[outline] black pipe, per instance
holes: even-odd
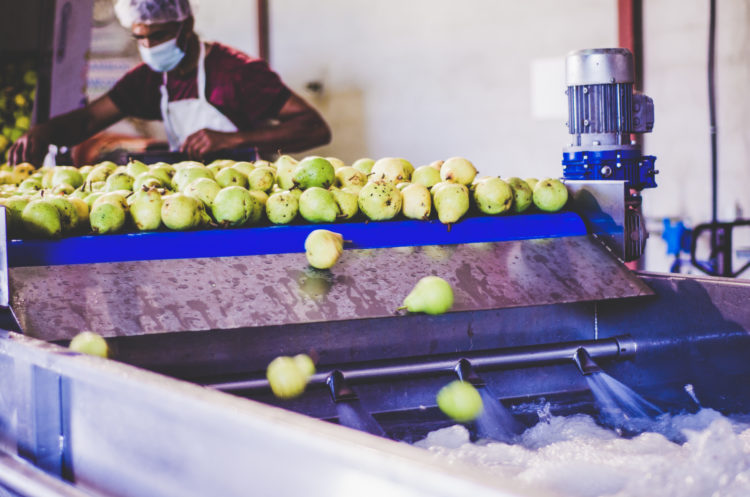
[[[603,371],[598,365],[591,357],[588,353],[584,347],[579,348],[574,357],[575,362],[579,369],[582,375],[586,376],[595,373],[601,372]]]
[[[475,371],[470,361],[465,358],[461,358],[454,369],[459,380],[470,383],[476,387],[484,387],[486,383]]]
[[[411,358],[338,372],[347,378],[348,383],[375,381],[380,381],[411,376],[428,376],[437,374],[454,373],[461,359],[468,359],[475,370],[490,370],[535,367],[575,362],[575,357],[581,347],[585,348],[591,358],[600,359],[625,360],[633,358],[637,346],[630,335],[621,335],[612,338],[499,349],[470,354],[433,356],[425,358]],[[264,391],[270,388],[267,378],[254,379],[203,385],[224,392],[240,391]],[[332,371],[315,373],[309,380],[310,385],[321,385],[328,384]]]
[[[709,30],[708,53],[708,89],[711,149],[711,174],[712,196],[711,202],[712,214],[712,225],[716,225],[718,216],[717,209],[718,170],[717,163],[717,131],[715,97],[715,32],[716,4],[715,0],[709,0]],[[721,243],[717,230],[712,227],[711,232],[711,249],[709,258],[714,269],[720,260],[717,253],[717,249]],[[718,268],[718,272],[723,272],[723,268]]]
[[[329,388],[332,400],[336,403],[343,401],[347,401],[358,400],[358,396],[349,385],[341,371],[335,369],[326,379],[326,383]]]

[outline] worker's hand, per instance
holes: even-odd
[[[24,135],[14,142],[10,149],[8,158],[11,165],[27,162],[40,167],[48,151],[50,143],[49,135],[43,126],[35,126]]]
[[[226,132],[221,132],[208,129],[203,129],[192,134],[186,139],[181,148],[181,152],[185,153],[192,159],[201,159],[211,152],[232,148],[235,146],[235,139],[236,133]]]

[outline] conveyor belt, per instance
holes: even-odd
[[[357,222],[314,225],[306,224],[177,232],[170,231],[71,237],[55,240],[12,240],[8,247],[8,262],[10,267],[52,265],[85,264],[122,261],[222,257],[302,252],[306,236],[314,229],[329,229],[341,233],[348,242],[346,248],[371,248],[487,242],[585,235],[587,230],[583,220],[572,211],[552,214],[535,214],[495,217],[471,217],[447,227],[436,220],[428,221],[405,220],[385,222]]]

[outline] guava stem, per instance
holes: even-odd
[[[395,310],[398,311],[402,310],[407,309],[407,306],[404,305],[404,306],[399,307]]]

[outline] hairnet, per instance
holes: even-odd
[[[189,0],[116,0],[115,7],[115,12],[121,24],[128,29],[135,23],[151,24],[181,21],[192,15]]]

